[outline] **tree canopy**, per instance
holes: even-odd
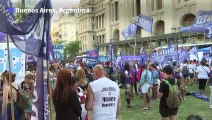
[[[78,55],[79,54],[79,50],[81,50],[81,42],[77,40],[78,41],[73,41],[66,44],[65,45],[64,52],[66,60],[67,59],[72,59]]]

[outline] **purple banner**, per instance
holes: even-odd
[[[92,50],[90,51],[86,51],[86,56],[89,57],[98,57],[98,50]]]
[[[5,42],[5,40],[6,34],[1,32],[0,33],[0,42]]]
[[[147,54],[140,54],[142,55],[134,56],[121,56],[116,59],[116,63],[121,69],[123,67],[124,63],[128,61],[129,62],[131,62],[135,60],[137,61],[139,65],[140,65],[147,62],[148,56]]]
[[[212,38],[212,10],[210,11],[204,11],[200,10],[197,15],[191,26],[183,27],[179,28],[180,32],[196,32],[205,33],[206,35],[206,37],[211,38]]]
[[[174,47],[162,49],[161,51],[156,51],[150,54],[150,62],[152,63],[156,62],[162,67],[164,67],[166,65],[171,65],[173,61],[179,61],[179,63],[183,63],[185,59],[186,60],[189,60],[189,55],[187,50],[185,49],[181,49],[179,48],[177,53],[177,48],[175,45]]]
[[[152,32],[152,28],[153,20],[152,18],[144,15],[138,15],[140,16],[136,16],[135,23],[135,24],[139,26],[144,30],[148,32]]]
[[[136,35],[137,31],[137,25],[133,23],[134,24],[129,25],[128,28],[122,31],[122,34],[124,37],[126,39],[131,36]]]

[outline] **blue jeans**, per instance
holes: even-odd
[[[21,116],[22,110],[21,110],[17,107],[15,103],[13,104],[14,106],[14,114],[15,120],[21,120]],[[6,120],[12,120],[11,111],[11,105],[12,104],[8,103],[7,108],[7,117],[8,119]]]

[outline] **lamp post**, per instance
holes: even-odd
[[[175,27],[171,28],[171,29],[173,36],[173,40],[175,40],[175,35],[177,31],[177,29],[178,28]],[[178,38],[177,41],[177,59],[179,65],[179,59],[178,46]]]

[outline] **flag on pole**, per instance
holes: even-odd
[[[37,62],[37,67],[36,72],[37,70],[35,85],[34,95],[32,108],[33,112],[32,113],[31,120],[47,120],[49,119],[48,98],[48,89],[47,82],[48,78],[47,73],[47,62],[49,59],[49,54],[46,52],[49,51],[50,29],[51,14],[48,12],[29,13],[24,19],[22,19],[20,23],[16,23],[15,19],[13,15],[14,9],[12,6],[11,0],[1,0],[0,3],[0,24],[1,24],[0,28],[0,32],[3,32],[9,34],[11,39],[18,49],[25,53],[33,55],[38,57]],[[49,0],[40,0],[34,9],[51,9],[51,1]]]

